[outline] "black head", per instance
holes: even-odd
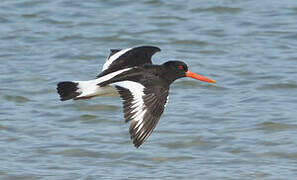
[[[168,61],[163,64],[163,65],[170,69],[179,71],[184,72],[188,71],[188,67],[187,66],[184,62],[180,61]]]
[[[165,78],[173,82],[175,80],[179,78],[186,77],[186,72],[188,71],[188,67],[187,66],[184,62],[180,61],[168,61],[164,63],[163,66],[165,69],[165,74],[167,78]]]
[[[215,81],[204,77],[200,75],[194,73],[188,70],[188,67],[184,62],[180,61],[167,61],[167,62],[163,64],[164,70],[164,78],[165,78],[171,83],[175,80],[179,78],[185,77],[189,77],[202,81],[213,83],[215,83]]]

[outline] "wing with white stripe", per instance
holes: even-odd
[[[132,121],[130,125],[130,129],[129,131],[132,139],[135,146],[138,147],[147,139],[154,129],[160,118],[164,110],[168,97],[168,89],[160,87],[153,87],[145,88],[142,84],[131,81],[122,81],[120,82],[114,83],[120,95],[123,100],[123,105],[125,121],[127,122]]]
[[[102,71],[103,71],[109,68],[113,62],[114,63],[117,59],[118,60],[123,57],[120,56],[125,56],[123,55],[132,49],[133,48],[129,48],[127,49],[112,49],[110,50],[110,54],[107,59],[104,65],[103,66]]]
[[[152,64],[151,57],[157,52],[161,50],[157,47],[151,46],[141,46],[139,47],[138,47],[126,49],[120,50],[122,49],[112,49],[104,65],[103,64],[102,72],[97,76],[99,77],[103,76],[109,73],[117,71],[121,69],[138,66],[145,64]]]

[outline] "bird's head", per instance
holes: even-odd
[[[188,70],[188,66],[183,62],[181,61],[168,61],[162,65],[165,66],[169,73],[168,76],[170,76],[170,79],[174,80],[173,81],[179,78],[185,77],[189,77],[202,81],[212,83],[216,83],[216,81],[214,80],[209,79],[198,74],[192,72]]]

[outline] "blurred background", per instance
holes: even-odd
[[[1,0],[0,6],[0,179],[209,179],[296,179],[297,173],[297,124],[296,120],[297,98],[297,20],[297,1],[285,0],[281,1],[199,0],[171,1],[161,0],[118,1],[104,0]],[[100,71],[111,48],[127,48],[141,45],[155,45],[163,50],[152,58],[156,64],[175,59],[185,61],[192,71],[216,80],[218,84],[209,84],[185,78],[177,81],[171,86],[169,103],[156,129],[145,143],[138,149],[134,148],[128,133],[129,124],[124,123],[121,100],[117,97],[96,98],[86,101],[74,101],[60,102],[55,86],[59,81],[70,80],[92,80]]]

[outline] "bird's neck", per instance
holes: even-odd
[[[154,65],[148,64],[150,65],[145,65],[144,68],[147,69],[153,70],[153,73],[157,76],[164,80],[166,84],[167,83],[169,85],[177,79],[177,78],[174,72],[173,72],[169,69],[166,67],[162,65]]]
[[[161,65],[160,69],[161,67],[160,76],[159,74],[160,77],[168,82],[168,86],[169,85],[174,82],[177,78],[178,77],[176,77],[174,72],[170,71],[171,70],[167,68],[163,66],[163,68]]]

